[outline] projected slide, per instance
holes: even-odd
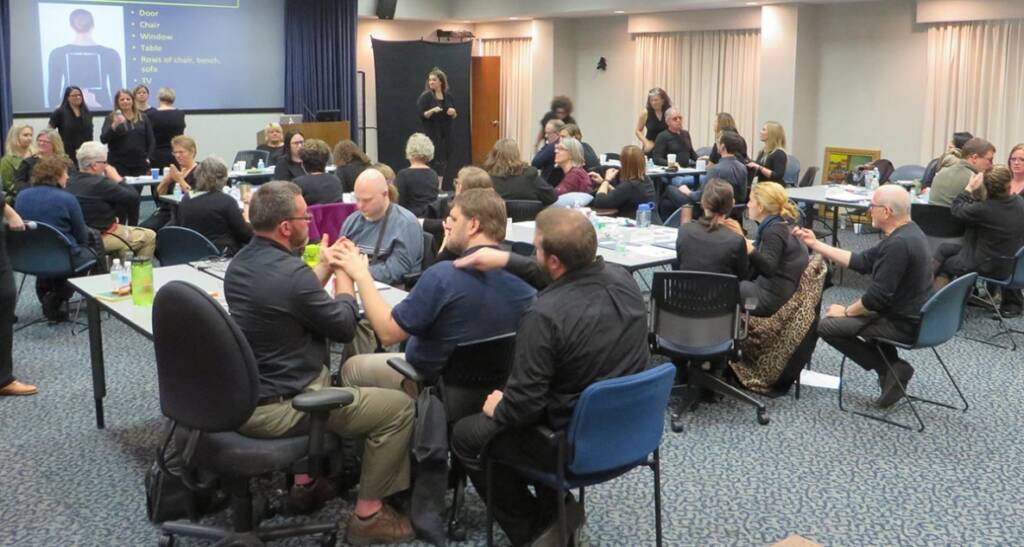
[[[284,21],[283,0],[82,0],[70,2],[49,0],[20,0],[12,3],[12,43],[17,45],[12,56],[13,101],[16,113],[48,112],[59,104],[66,85],[81,86],[86,102],[94,111],[111,110],[116,90],[143,84],[151,88],[154,101],[158,87],[174,87],[178,99],[175,106],[189,110],[279,108],[283,105]]]

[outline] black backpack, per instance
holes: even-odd
[[[185,461],[173,440],[176,423],[170,422],[166,428],[164,439],[157,451],[156,460],[152,463],[145,476],[146,504],[147,516],[151,522],[158,524],[166,521],[187,518],[194,521],[223,507],[227,501],[227,497],[219,488],[215,479],[203,479],[202,475],[186,467]]]

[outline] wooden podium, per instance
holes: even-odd
[[[337,121],[335,122],[310,122],[295,124],[285,124],[281,126],[285,133],[297,131],[303,135],[305,139],[319,139],[325,141],[332,151],[339,141],[349,140],[351,136],[349,121]],[[266,143],[265,130],[260,130],[257,134],[257,145]]]

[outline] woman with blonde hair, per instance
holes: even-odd
[[[546,206],[556,201],[556,195],[553,188],[541,177],[538,169],[523,161],[521,155],[518,143],[513,139],[504,138],[497,141],[484,160],[482,167],[490,177],[495,191],[505,200],[525,200],[540,201]]]
[[[77,174],[76,164],[66,155],[63,141],[57,129],[48,128],[39,131],[35,139],[35,153],[29,157],[23,159],[14,175],[13,188],[13,193],[8,195],[9,199],[29,186],[31,171],[41,158],[52,156],[61,157],[68,166],[68,172],[72,175]]]
[[[14,198],[14,187],[15,175],[24,160],[32,156],[33,128],[29,125],[13,125],[8,132],[6,140],[6,151],[0,162],[0,179],[3,183],[3,188],[8,204],[13,204]]]
[[[105,118],[100,137],[101,142],[108,145],[108,163],[116,169],[123,176],[138,176],[147,174],[150,168],[149,162],[155,148],[155,138],[152,126],[146,115],[139,110],[131,92],[123,89],[115,94],[115,109]]]
[[[799,218],[796,206],[790,201],[783,187],[776,182],[761,182],[753,186],[747,208],[749,218],[759,224],[754,240],[746,242],[752,274],[752,281],[742,281],[741,290],[745,295],[758,296],[758,305],[750,314],[765,317],[772,315],[787,302],[797,289],[802,274],[808,263],[807,248],[791,233]]]
[[[751,181],[770,181],[782,184],[789,158],[785,150],[786,144],[786,138],[784,129],[778,122],[767,121],[760,131],[760,140],[765,144],[757,157],[756,161],[750,161],[746,164],[750,171],[749,177]]]
[[[269,158],[265,165],[268,166],[275,166],[286,153],[284,138],[284,132],[282,126],[274,121],[266,125],[264,129],[265,143],[257,146],[257,150],[268,152]]]

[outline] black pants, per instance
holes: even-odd
[[[910,322],[898,322],[875,315],[855,317],[822,318],[817,331],[821,338],[866,370],[873,370],[881,374],[888,370],[874,343],[868,343],[860,338],[884,338],[900,342],[912,343],[918,326]],[[888,344],[877,344],[891,364],[899,358],[896,347]]]
[[[1024,303],[1024,299],[1022,296],[1021,290],[1017,289],[1002,289],[1002,297],[1001,310],[1015,310],[1019,311]]]
[[[0,257],[3,262],[0,266],[0,388],[4,387],[14,381],[12,348],[13,344],[13,328],[17,298],[17,293],[14,278],[14,274],[7,262],[6,257]],[[0,232],[0,238],[4,234]]]
[[[667,185],[664,190],[658,204],[658,213],[662,219],[668,219],[671,214],[684,205],[699,205],[699,193],[696,194],[697,198],[695,199],[688,195],[683,194],[678,187]]]
[[[528,430],[506,429],[480,412],[457,421],[452,434],[452,451],[466,467],[467,473],[481,497],[486,499],[486,473],[479,457],[482,448],[489,443],[489,453],[491,457],[514,463],[554,471],[556,455],[537,435]],[[530,492],[528,481],[506,467],[495,464],[492,476],[492,488],[493,514],[514,545],[524,545],[531,541],[557,518],[557,491],[535,485],[537,496]]]

